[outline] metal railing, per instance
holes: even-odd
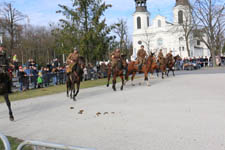
[[[20,144],[17,148],[17,150],[21,150],[26,146],[33,146],[34,148],[34,150],[38,150],[38,147],[51,148],[49,149],[58,150],[95,150],[97,149],[90,148],[86,148],[75,146],[70,146],[58,144],[52,143],[43,142],[39,141],[24,141],[24,142]]]
[[[11,150],[11,148],[8,140],[7,137],[0,133],[0,138],[3,143],[5,150]]]
[[[93,148],[87,148],[76,146],[71,146],[59,144],[43,142],[39,141],[35,141],[27,140],[29,141],[25,141],[20,144],[17,148],[17,150],[22,150],[27,146],[32,146],[34,149],[35,150],[46,148],[56,150],[97,150]],[[0,133],[0,139],[3,143],[5,150],[11,150],[11,147],[9,142],[7,138],[7,137]]]

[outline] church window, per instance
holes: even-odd
[[[149,17],[147,17],[147,27],[149,27]]]
[[[180,10],[178,13],[178,22],[179,24],[183,24],[183,11]]]
[[[141,17],[137,17],[137,29],[141,29]]]
[[[163,44],[163,40],[164,39],[160,38],[157,40],[158,46],[162,46]]]
[[[158,20],[158,27],[161,27],[161,20]]]
[[[197,40],[197,45],[199,46],[201,42],[199,41],[201,40]]]

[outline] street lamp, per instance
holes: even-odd
[[[0,29],[0,45],[3,44],[3,36],[4,32]]]

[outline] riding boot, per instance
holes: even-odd
[[[141,73],[142,68],[142,64],[139,64],[138,67],[138,72]]]

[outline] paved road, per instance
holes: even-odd
[[[177,76],[164,79],[157,78],[151,79],[151,86],[147,87],[142,80],[135,80],[136,86],[127,85],[123,91],[113,92],[111,88],[107,88],[104,86],[82,90],[78,97],[78,101],[74,102],[66,98],[64,93],[51,96],[40,97],[12,103],[16,121],[14,122],[8,122],[7,109],[5,105],[0,104],[0,131],[7,135],[13,136],[24,139],[30,139],[75,145],[95,148],[99,150],[191,150],[225,150],[225,144],[225,74],[223,69],[217,69],[215,70],[204,70],[193,72],[177,72]],[[81,110],[84,110],[83,114],[77,113]]]

